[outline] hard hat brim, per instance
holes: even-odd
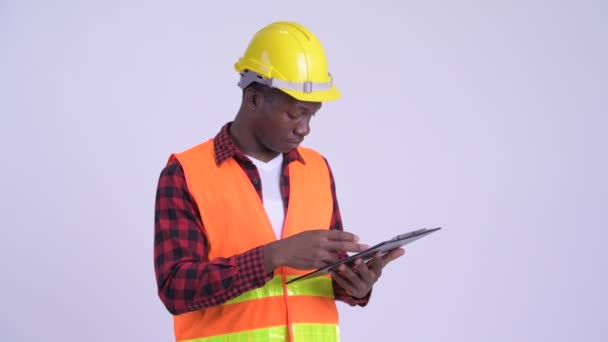
[[[328,102],[336,100],[340,98],[341,93],[334,84],[330,89],[322,91],[316,91],[307,93],[300,91],[289,90],[285,89],[279,88],[278,89],[300,101],[313,102]]]

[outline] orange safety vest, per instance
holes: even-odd
[[[285,267],[274,270],[275,277],[262,287],[244,293],[218,306],[174,316],[174,330],[177,341],[200,342],[231,341],[297,341],[335,342],[339,340],[338,314],[334,298],[331,277],[324,276],[296,282],[286,285],[285,280],[308,272]],[[259,196],[244,171],[232,157],[218,167],[215,161],[213,139],[180,153],[174,154],[183,168],[188,188],[200,212],[209,246],[208,253],[209,260],[221,257],[230,257],[276,240],[274,233]],[[296,161],[289,164],[290,186],[290,197],[283,228],[282,239],[307,230],[329,228],[333,205],[328,168],[323,158],[313,150],[299,147],[299,151],[306,163]]]

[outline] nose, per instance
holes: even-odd
[[[295,134],[296,134],[303,137],[309,134],[310,132],[310,124],[311,115],[304,115],[306,116],[302,116],[302,118],[297,124],[295,128]]]

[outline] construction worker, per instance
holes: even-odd
[[[405,253],[401,248],[365,263],[359,259],[354,266],[343,266],[327,275],[286,284],[286,280],[337,261],[350,253],[367,249],[354,234],[343,231],[332,172],[325,158],[313,150],[301,147],[301,143],[310,130],[309,122],[324,102],[338,99],[341,95],[333,82],[322,46],[314,34],[302,25],[289,22],[277,22],[260,29],[251,40],[244,54],[235,64],[243,91],[240,109],[233,121],[226,124],[215,137],[182,152],[171,155],[160,176],[157,190],[155,220],[155,268],[160,299],[174,316],[175,341],[339,341],[338,315],[335,299],[353,305],[365,306],[384,266]]]

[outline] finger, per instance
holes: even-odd
[[[363,261],[362,259],[358,259],[354,262],[357,267],[357,271],[361,279],[371,287],[377,280],[379,276],[379,274],[378,270],[368,267],[368,264],[364,262]]]
[[[404,255],[406,251],[402,248],[398,248],[386,254],[382,257],[383,261],[383,266],[381,267],[384,267],[389,263],[394,260]]]
[[[319,255],[319,259],[328,265],[333,264],[339,261],[340,259],[338,255],[332,252],[326,250],[322,250]]]
[[[356,288],[360,290],[365,290],[365,289],[368,285],[361,277],[359,272],[361,271],[359,269],[356,273],[353,269],[350,268],[345,265],[340,265],[339,269],[343,274],[344,277]]]
[[[323,247],[329,250],[334,251],[354,252],[355,253],[363,251],[369,248],[369,246],[364,244],[360,244],[355,242],[335,241],[328,241]]]
[[[362,297],[366,295],[371,289],[371,285],[362,279],[358,273],[354,271],[350,268],[345,266],[346,265],[341,265],[339,269],[342,273],[344,278],[349,282],[354,292],[351,292],[351,295],[358,297]]]
[[[301,261],[311,266],[306,266],[306,269],[310,268],[314,268],[316,269],[325,267],[335,263],[341,259],[336,254],[325,250],[319,249],[312,254],[308,257]]]
[[[333,240],[351,242],[358,242],[360,238],[356,235],[348,232],[333,229],[331,230],[326,231],[326,238],[329,240]]]
[[[376,279],[379,278],[382,272],[382,268],[385,266],[385,262],[381,252],[379,252],[375,254],[373,259],[371,263],[371,269],[376,273],[377,277]]]
[[[356,295],[356,291],[352,284],[338,272],[336,271],[331,271],[332,280],[333,279],[334,279],[338,285],[339,285],[351,295]]]

